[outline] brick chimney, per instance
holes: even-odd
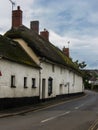
[[[45,30],[40,32],[40,36],[41,36],[45,39],[49,41],[49,32],[45,29],[43,29]]]
[[[68,57],[69,57],[69,48],[67,48],[63,47],[63,50],[62,50],[64,54]]]
[[[22,10],[20,10],[20,6],[17,6],[17,10],[13,10],[12,13],[12,27],[20,27],[18,26],[22,25]]]
[[[34,31],[39,34],[39,21],[31,21],[30,24],[30,29]]]

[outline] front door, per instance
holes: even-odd
[[[44,79],[42,79],[42,99],[45,99],[45,92],[46,80]]]

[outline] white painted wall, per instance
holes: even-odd
[[[2,74],[2,76],[0,76],[0,98],[11,97],[28,97],[39,96],[39,70],[32,67],[27,66],[13,62],[6,60],[0,59],[0,70]],[[15,86],[17,87],[15,88],[11,88],[11,75],[15,75],[16,82]],[[32,88],[32,78],[35,78],[36,80],[36,88]],[[24,88],[24,77],[27,77],[27,87],[29,88]]]
[[[40,97],[42,100],[42,79],[45,79],[45,98],[51,98],[57,96],[55,95],[60,95],[64,94],[73,93],[81,92],[85,89],[83,89],[82,77],[71,71],[67,68],[62,68],[62,71],[60,66],[55,65],[55,72],[52,71],[52,64],[43,62],[41,64],[42,69],[41,72],[39,79],[40,79],[40,85],[39,83],[40,89]],[[39,58],[30,47],[29,48],[27,44],[24,40],[20,39],[14,39],[14,40],[19,42],[19,43],[29,55],[39,66],[40,63]],[[48,78],[51,77],[53,78],[53,92],[49,97],[48,94]],[[60,85],[61,84],[63,85]]]
[[[59,95],[73,93],[83,92],[83,86],[82,77],[76,74],[75,72],[68,70],[68,68],[63,68],[59,66],[55,65],[54,69],[54,73],[52,70],[52,64],[48,63],[45,63],[45,62],[41,64],[42,69],[41,72],[41,82],[43,78],[46,80],[45,93],[45,98],[49,98],[54,97],[57,95]],[[48,94],[48,78],[51,77],[53,78],[53,92],[49,97]],[[40,95],[42,95],[42,81],[41,84],[41,88]],[[42,98],[42,96],[39,97]]]
[[[73,93],[83,92],[84,88],[83,87],[82,77],[78,75],[72,71],[71,71],[66,68],[61,68],[60,66],[54,65],[54,73],[52,69],[52,64],[48,63],[41,63],[41,67],[42,67],[41,71],[41,75],[39,75],[39,70],[28,66],[23,65],[13,62],[6,60],[1,59],[0,62],[0,70],[2,74],[2,76],[0,76],[0,98],[11,97],[24,97],[39,96],[39,78],[41,78],[40,87],[40,97],[42,100],[42,79],[45,79],[45,98],[51,98],[57,96],[55,95],[60,95],[64,94]],[[53,78],[53,90],[51,95],[49,97],[48,92],[48,81],[49,77]],[[15,77],[16,85],[15,83],[16,88],[11,88],[11,75],[15,75]],[[36,88],[32,88],[32,78],[35,78],[36,80]],[[29,88],[24,88],[24,77],[27,77],[27,87]],[[39,77],[40,76],[42,77]]]

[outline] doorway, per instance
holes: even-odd
[[[46,79],[42,79],[42,99],[45,99],[45,89],[46,83]]]

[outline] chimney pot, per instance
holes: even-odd
[[[20,6],[18,6],[17,9],[20,10]]]

